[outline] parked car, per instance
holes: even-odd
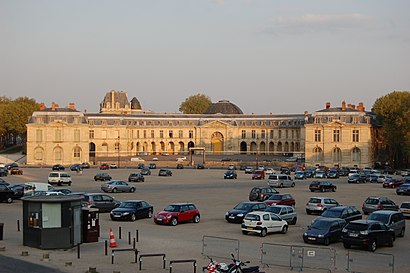
[[[383,183],[387,180],[385,179],[390,179],[394,178],[392,176],[384,175],[379,175],[377,179],[377,183]]]
[[[100,170],[108,170],[109,169],[109,165],[104,163],[105,164],[101,164],[99,167]]]
[[[0,184],[0,202],[4,202],[11,203],[13,202],[14,192],[14,191],[9,188],[4,184]]]
[[[176,167],[178,169],[184,169],[184,168],[183,164],[179,163],[178,163]]]
[[[121,180],[110,180],[112,181],[105,182],[105,183],[101,185],[101,190],[105,192],[110,192],[114,193],[119,192],[135,192],[136,189],[135,186],[130,185],[126,182]]]
[[[196,169],[205,169],[205,168],[204,164],[200,163],[196,165]]]
[[[172,171],[167,169],[160,169],[158,175],[159,176],[172,176]]]
[[[66,188],[58,188],[53,190],[55,191],[53,192],[60,192],[65,195],[70,195],[74,194],[70,189]]]
[[[150,163],[148,168],[151,169],[156,169],[157,167],[155,163]]]
[[[236,170],[236,165],[232,164],[229,164],[228,166],[228,170]]]
[[[140,173],[143,175],[151,175],[151,170],[149,168],[145,167],[142,168]]]
[[[378,177],[379,179],[380,174],[371,174],[367,177],[366,181],[372,183],[377,183],[378,181]]]
[[[312,181],[309,186],[309,189],[311,192],[318,191],[322,192],[329,191],[335,192],[337,188],[336,185],[332,184],[331,182],[325,181]]]
[[[83,197],[81,201],[83,207],[91,208],[95,208],[99,209],[99,212],[109,212],[113,209],[117,207],[122,203],[111,196],[106,194],[100,193],[87,193],[82,195]]]
[[[329,178],[335,179],[339,178],[339,174],[338,170],[334,169],[332,169],[328,171],[326,175],[328,179]]]
[[[71,186],[72,182],[71,175],[66,172],[53,171],[48,174],[48,183],[51,185],[56,184],[59,186],[66,184],[69,186]]]
[[[117,169],[118,167],[118,165],[114,163],[111,163],[109,166],[110,169]]]
[[[94,180],[97,181],[108,181],[112,179],[112,177],[107,173],[98,173],[94,176]]]
[[[260,202],[242,202],[238,204],[237,204],[234,208],[225,213],[225,220],[231,223],[242,223],[243,220],[246,214],[250,212],[257,211],[264,211],[267,207],[266,203]]]
[[[265,237],[268,233],[277,232],[286,233],[288,229],[288,223],[279,216],[273,213],[268,212],[264,211],[255,211],[247,214],[245,217],[241,226],[242,234],[254,233],[258,233],[261,237]]]
[[[225,172],[224,175],[224,179],[237,179],[237,174],[235,170],[229,170]]]
[[[123,201],[118,207],[111,210],[110,215],[111,220],[126,220],[135,221],[136,219],[143,218],[151,218],[153,214],[153,206],[151,205],[147,202],[143,200],[126,200],[128,201]]]
[[[282,166],[281,168],[280,166],[280,173],[283,174],[290,175],[291,171],[288,167],[286,167]]]
[[[24,190],[26,185],[24,184],[17,184],[13,185],[9,185],[8,188],[12,190],[14,192],[13,197],[13,199],[19,199],[24,196]]]
[[[80,164],[74,164],[70,166],[70,170],[73,171],[81,171],[82,169],[82,165]]]
[[[406,225],[405,219],[403,214],[399,211],[379,210],[380,211],[375,211],[369,214],[368,219],[368,220],[372,220],[379,221],[385,224],[389,229],[393,229],[396,237],[404,237],[405,233]]]
[[[394,231],[390,229],[384,224],[378,221],[368,220],[357,220],[349,223],[343,228],[341,237],[343,244],[345,248],[349,248],[353,245],[363,247],[373,252],[381,245],[387,245],[392,247],[395,239]]]
[[[57,164],[52,166],[52,170],[59,171],[64,171],[65,169],[65,167],[64,166],[60,164]]]
[[[23,175],[23,170],[22,170],[17,167],[13,167],[8,171],[10,171],[10,175]]]
[[[335,199],[324,197],[311,197],[307,203],[305,208],[307,214],[317,213],[320,214],[329,208],[338,206],[340,205]]]
[[[383,182],[382,186],[384,187],[382,188],[396,188],[405,183],[404,182],[403,180],[400,180],[392,178],[393,179],[387,179]]]
[[[19,167],[17,163],[13,162],[11,163],[9,163],[4,166],[7,170],[10,170],[12,168],[18,167],[17,168]]]
[[[130,173],[128,178],[128,182],[144,182],[145,180],[144,176],[139,172],[135,173]]]
[[[269,167],[265,169],[265,174],[268,175],[276,173],[275,172],[273,168],[269,168]]]
[[[410,218],[410,201],[405,201],[407,202],[402,202],[400,206],[399,210],[403,215],[406,218]]]
[[[361,175],[357,173],[350,175],[349,176],[347,182],[350,183],[366,183],[366,176]]]
[[[283,205],[277,205],[273,206],[270,206],[265,209],[266,212],[270,212],[278,215],[289,224],[291,225],[295,225],[297,221],[297,214],[295,208],[291,206]]]
[[[156,213],[154,217],[154,222],[157,224],[168,224],[175,227],[178,223],[191,221],[195,223],[199,223],[200,219],[200,213],[197,207],[192,203],[175,203],[169,205],[162,211]]]
[[[322,170],[317,170],[314,176],[314,178],[326,178],[326,171]]]
[[[331,207],[324,211],[318,218],[322,217],[329,218],[339,218],[345,220],[346,222],[350,222],[356,220],[362,219],[362,215],[360,211],[356,208],[352,206],[338,206],[334,207]]]
[[[273,174],[268,176],[268,180],[267,184],[272,187],[281,187],[279,188],[288,187],[294,187],[295,185],[295,183],[291,176],[286,174]]]
[[[0,177],[7,176],[8,174],[8,170],[6,168],[2,167],[0,169]]]
[[[402,169],[400,173],[401,175],[401,176],[405,177],[406,176],[410,176],[410,169],[403,169],[403,171]]]
[[[296,172],[295,173],[294,177],[295,181],[296,179],[300,179],[301,180],[306,179],[305,171],[298,171]]]
[[[314,243],[323,244],[327,246],[331,243],[340,241],[342,231],[346,224],[345,220],[338,218],[317,218],[308,228],[303,234],[303,239],[305,243]]]
[[[245,174],[251,174],[255,171],[254,167],[249,166],[245,168]]]
[[[379,210],[393,210],[397,211],[399,209],[398,207],[393,201],[386,197],[370,196],[363,202],[362,209],[363,213],[367,215],[368,214],[374,211]]]
[[[91,167],[89,163],[88,162],[85,162],[81,163],[81,168],[84,169],[89,169]]]
[[[267,187],[253,187],[250,192],[249,195],[249,201],[257,201],[262,202],[270,197],[271,195],[279,193],[275,188]]]
[[[295,206],[295,200],[292,196],[291,194],[274,194],[264,201],[268,206],[282,205]]]
[[[145,167],[144,163],[139,163],[137,166],[138,169],[143,169]]]
[[[260,169],[256,170],[255,170],[252,175],[252,180],[258,179],[256,180],[261,180],[265,179],[265,174],[264,170],[258,170]]]

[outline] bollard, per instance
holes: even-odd
[[[136,246],[136,238],[133,238],[133,247],[135,250]]]
[[[130,246],[131,244],[131,232],[128,232],[128,242]]]
[[[21,256],[28,256],[29,255],[28,251],[22,251]]]
[[[137,228],[136,233],[136,241],[139,242],[139,231]]]
[[[118,238],[121,239],[122,239],[122,229],[120,225],[119,228],[119,234]]]
[[[43,256],[42,261],[49,261],[50,259],[49,253],[44,253]]]
[[[86,272],[89,273],[97,273],[96,267],[89,267],[88,271]]]
[[[77,258],[80,259],[80,244],[78,244],[77,247]]]
[[[20,232],[20,220],[17,220],[17,231]]]
[[[108,254],[108,242],[109,241],[105,240],[105,256],[109,255]]]

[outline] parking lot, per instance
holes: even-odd
[[[404,201],[410,201],[409,196],[397,196],[394,189],[385,189],[379,183],[347,184],[347,177],[331,180],[337,187],[336,192],[312,193],[307,188],[313,179],[297,180],[294,188],[278,189],[280,193],[289,193],[295,198],[298,217],[297,225],[290,225],[287,234],[270,234],[264,238],[254,235],[242,235],[240,225],[225,222],[225,212],[240,202],[247,201],[250,189],[255,186],[266,186],[267,180],[252,180],[250,175],[238,170],[238,179],[223,179],[224,169],[207,169],[201,170],[191,169],[173,170],[173,175],[169,177],[159,177],[157,169],[152,171],[152,175],[145,177],[144,183],[133,183],[136,187],[136,192],[110,194],[119,200],[138,199],[145,200],[154,206],[154,212],[161,210],[169,203],[178,202],[194,202],[201,212],[201,220],[198,224],[192,223],[180,224],[174,227],[154,224],[153,219],[141,219],[134,222],[112,222],[107,213],[100,214],[101,237],[98,243],[85,244],[81,245],[81,259],[77,258],[77,249],[48,251],[30,248],[22,246],[22,232],[17,231],[17,220],[22,221],[22,210],[21,201],[17,200],[11,204],[1,203],[1,222],[5,224],[4,240],[0,242],[0,247],[6,247],[5,251],[0,254],[11,257],[49,266],[67,272],[84,272],[90,267],[96,267],[98,272],[136,272],[138,267],[129,254],[120,254],[115,257],[115,263],[111,265],[111,256],[104,256],[104,241],[109,239],[109,228],[114,230],[119,248],[129,248],[128,231],[134,238],[137,229],[139,235],[138,250],[142,253],[165,253],[168,261],[174,259],[196,259],[198,263],[197,273],[209,262],[202,254],[203,236],[212,236],[233,239],[239,241],[239,253],[242,260],[250,260],[252,264],[259,265],[261,257],[260,247],[265,243],[304,246],[302,235],[306,228],[317,215],[306,215],[305,204],[311,196],[325,196],[333,198],[343,205],[353,205],[360,209],[363,201],[370,195],[387,196],[398,204]],[[410,272],[408,256],[410,249],[410,237],[408,233],[402,238],[397,238],[393,248],[379,247],[375,253],[394,254],[395,272]],[[74,191],[87,192],[100,192],[101,182],[94,182],[93,177],[99,170],[94,168],[84,170],[82,174],[71,172],[73,183],[69,188]],[[20,176],[9,176],[4,179],[12,184],[22,183],[30,181],[46,181],[51,168],[24,168],[24,174]],[[335,243],[328,246],[335,249],[337,256],[334,272],[346,272],[346,251],[341,243]],[[166,272],[170,269],[163,270],[160,261],[153,258],[144,262],[143,272]],[[114,169],[106,171],[115,179],[127,180],[129,173],[136,170],[128,169]],[[192,272],[192,266],[184,265],[176,265],[172,272]],[[287,269],[271,267],[262,269],[266,272],[291,272]],[[41,261],[42,253],[50,253],[50,262]],[[26,257],[21,257],[21,251],[29,251],[30,255]],[[369,255],[373,254],[364,250],[356,250]],[[119,226],[122,231],[122,239],[119,239]],[[73,262],[67,267],[67,261]]]

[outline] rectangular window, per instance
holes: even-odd
[[[169,130],[169,138],[173,138],[173,130]]]
[[[262,130],[261,133],[261,137],[263,140],[266,136],[266,134],[265,130]]]
[[[154,130],[151,130],[151,138],[155,138],[155,135]]]
[[[183,138],[183,131],[181,130],[179,130],[179,134],[178,132],[179,136],[179,138]]]
[[[79,129],[75,129],[74,132],[74,141],[76,142],[80,142],[80,130]]]
[[[95,135],[94,130],[90,130],[89,133],[89,137],[90,139],[94,139],[94,133]]]
[[[74,158],[80,158],[80,148],[76,147],[74,150]]]
[[[241,136],[242,134],[242,139],[246,139],[246,130],[242,130]]]
[[[61,141],[62,137],[61,134],[61,130],[60,129],[56,129],[55,132],[55,141]]]
[[[274,137],[274,130],[270,130],[270,139],[273,139]]]
[[[140,131],[138,129],[136,132],[136,137],[139,138],[140,138]]]
[[[38,142],[42,142],[42,130],[40,129],[36,129],[36,141]]]
[[[189,133],[189,138],[191,138],[192,140],[193,136],[193,130],[190,130]]]
[[[253,130],[251,132],[252,139],[255,139],[256,137],[256,132],[257,131]]]
[[[315,142],[321,142],[321,130],[316,129],[315,132],[315,136],[314,134],[315,140]]]
[[[282,137],[282,132],[280,129],[278,132],[278,138],[281,139]]]
[[[359,130],[353,130],[352,135],[352,141],[355,142],[359,142]]]
[[[120,131],[118,130],[114,132],[114,138],[116,138],[116,139],[120,137]]]
[[[144,139],[147,138],[147,131],[145,130],[143,130],[143,137]]]
[[[160,130],[159,135],[160,133],[160,138],[164,138],[164,134],[163,130]]]
[[[42,228],[61,228],[62,223],[61,212],[61,203],[56,203],[58,204],[52,203],[42,203],[42,211],[41,209],[42,217]]]
[[[289,134],[288,130],[285,130],[285,138],[288,139],[289,138]]]
[[[340,130],[336,129],[337,130],[333,130],[333,142],[340,142]]]

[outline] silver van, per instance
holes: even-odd
[[[382,210],[378,210],[373,212],[369,214],[368,219],[369,220],[374,220],[379,221],[385,224],[389,228],[394,230],[396,236],[401,237],[403,237],[405,233],[405,225],[406,227],[405,219],[402,213],[397,211]]]
[[[71,179],[71,175],[65,172],[50,172],[48,176],[48,183],[52,185],[55,184],[56,184],[59,186],[66,184],[69,186],[71,186],[72,181]]]
[[[286,174],[272,174],[268,176],[268,183],[267,181],[268,186],[273,187],[281,187],[279,188],[288,187],[294,187],[295,185],[295,183],[291,176]]]

